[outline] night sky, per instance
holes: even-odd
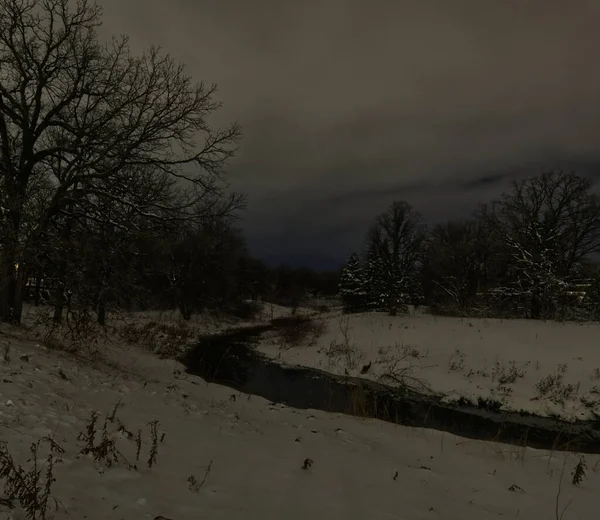
[[[187,65],[192,78],[219,85],[218,99],[225,105],[213,119],[215,125],[236,121],[243,126],[244,136],[238,156],[229,165],[231,188],[248,193],[248,208],[241,223],[253,252],[266,260],[321,268],[336,267],[354,250],[361,250],[366,228],[395,198],[409,201],[431,223],[469,215],[478,203],[497,196],[514,179],[552,169],[574,170],[585,175],[597,175],[600,161],[600,2],[589,0],[411,0],[294,0],[99,0],[105,11],[103,35],[127,33],[135,50],[156,44]]]

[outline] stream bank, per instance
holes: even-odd
[[[224,385],[244,393],[260,396],[270,401],[301,409],[315,409],[377,419],[412,427],[427,428],[443,431],[466,438],[504,443],[541,449],[571,451],[594,454],[600,453],[600,421],[585,421],[569,422],[522,412],[503,411],[485,402],[472,403],[464,399],[454,403],[442,402],[442,396],[428,395],[406,388],[397,388],[359,377],[341,376],[312,368],[283,365],[257,352],[255,348],[263,333],[287,326],[287,321],[280,319],[270,323],[199,338],[197,345],[189,350],[181,361],[185,364],[188,373],[202,377],[206,381]]]

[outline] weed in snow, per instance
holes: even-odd
[[[464,353],[457,349],[450,357],[448,367],[450,371],[461,371],[464,369],[465,357]]]
[[[80,455],[91,455],[94,460],[108,468],[121,464],[130,469],[137,469],[140,458],[143,442],[142,430],[138,430],[137,435],[128,430],[122,422],[116,417],[116,413],[121,405],[117,403],[111,414],[105,417],[99,429],[99,414],[93,410],[84,431],[79,433],[78,440],[85,442],[80,451]],[[158,429],[158,420],[154,420],[148,423],[149,431],[149,452],[147,464],[150,469],[156,462],[158,451],[158,445],[164,437],[159,438]],[[117,441],[123,437],[135,443],[135,463],[130,463],[117,446]]]
[[[52,500],[58,510],[59,502],[52,495],[52,486],[55,481],[54,474],[54,465],[57,460],[55,455],[65,452],[51,437],[46,437],[30,446],[30,469],[25,469],[16,463],[11,455],[5,442],[0,442],[0,479],[4,484],[5,503],[11,508],[20,505],[29,520],[45,520],[49,518],[48,513],[49,505]],[[40,449],[43,443],[50,447],[45,463],[40,460]]]
[[[364,359],[364,353],[356,348],[353,344],[332,340],[325,354],[330,360],[330,362],[336,362],[342,360],[346,369],[351,370],[356,370],[359,365],[361,364]]]
[[[556,404],[564,404],[565,401],[573,398],[579,392],[580,384],[569,384],[564,382],[563,377],[567,370],[567,365],[564,364],[559,365],[555,374],[550,374],[537,383],[535,387],[538,394],[534,399],[547,399]]]
[[[420,362],[422,355],[416,348],[408,345],[399,346],[397,343],[394,347],[379,347],[378,352],[379,357],[376,362],[382,366],[381,371],[380,379],[392,381],[401,387],[418,387],[430,392],[429,386],[422,380],[413,376],[413,371],[415,367],[415,362]]]
[[[583,395],[580,397],[580,401],[583,407],[593,412],[597,412],[596,411],[600,406],[600,399],[596,397],[597,398],[595,398],[590,395]]]
[[[500,387],[510,384],[513,384],[519,379],[523,378],[526,373],[526,369],[518,368],[515,361],[510,361],[508,368],[504,366],[498,361],[496,361],[492,370],[492,381],[496,381]]]
[[[1,502],[12,510],[19,506],[23,509],[28,520],[46,520],[51,518],[49,509],[52,502],[58,511],[60,502],[52,496],[52,487],[56,479],[54,473],[55,464],[60,461],[59,455],[65,453],[64,449],[50,437],[45,437],[30,447],[29,468],[24,468],[13,459],[6,442],[0,442],[0,483],[4,484],[4,496]],[[115,415],[121,404],[117,403],[112,413],[104,418],[101,427],[98,422],[99,415],[96,411],[92,413],[84,431],[77,438],[85,443],[79,450],[79,455],[91,455],[94,460],[108,467],[122,463],[129,469],[137,469],[137,465],[129,463],[123,454],[117,448],[117,440],[124,436],[136,443],[136,464],[139,460],[142,444],[142,433],[139,429],[137,437],[130,433]],[[152,467],[156,462],[158,447],[165,435],[159,436],[158,429],[158,421],[150,421],[150,441],[148,467]],[[42,446],[48,446],[48,455],[42,458],[40,451]],[[204,483],[210,470],[210,464],[205,478],[200,484]]]
[[[581,456],[572,474],[572,484],[575,486],[579,486],[584,479],[586,478],[587,466],[585,458]]]
[[[343,317],[338,322],[340,333],[342,337],[341,340],[332,340],[325,354],[329,359],[331,364],[342,360],[347,370],[356,370],[359,365],[364,361],[364,353],[355,346],[350,337],[350,321],[348,317]]]

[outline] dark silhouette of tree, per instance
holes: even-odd
[[[205,309],[223,309],[239,299],[243,263],[247,255],[245,243],[240,233],[226,220],[215,219],[199,225],[185,224],[176,238],[167,248],[166,271],[172,296],[184,319],[189,320],[193,313]]]
[[[56,216],[88,203],[91,197],[129,205],[148,219],[161,211],[160,205],[149,211],[136,207],[134,193],[142,183],[135,180],[152,174],[157,182],[179,181],[178,195],[171,202],[182,214],[209,195],[215,199],[224,193],[222,178],[226,161],[236,150],[241,131],[235,124],[219,131],[212,129],[206,120],[220,105],[212,99],[217,87],[192,82],[182,66],[155,47],[136,57],[131,51],[126,38],[116,39],[105,45],[96,37],[101,21],[101,9],[86,0],[71,1],[0,0],[0,204],[1,210],[0,320],[20,320],[22,291],[28,273],[35,264],[35,247]],[[28,203],[36,184],[44,184],[49,190],[45,203],[37,212],[34,221],[26,225]]]
[[[342,300],[344,311],[349,313],[354,312],[359,312],[367,308],[367,293],[365,275],[364,270],[356,253],[352,253],[341,273],[339,288],[339,294]]]
[[[376,301],[384,307],[391,315],[395,315],[404,305],[410,301],[418,286],[418,274],[422,257],[422,248],[426,235],[426,228],[419,213],[414,210],[409,204],[403,201],[395,201],[386,212],[377,216],[367,235],[367,280],[371,301]]]
[[[600,207],[598,195],[591,192],[591,181],[574,174],[557,173],[553,172],[513,183],[511,191],[503,194],[499,199],[481,207],[480,213],[490,234],[503,245],[504,276],[498,289],[519,305],[528,318],[553,317],[557,309],[566,296],[568,281],[578,276],[585,261],[593,253],[600,251]]]
[[[241,259],[240,268],[240,293],[244,298],[248,298],[254,300],[263,300],[271,296],[273,291],[272,280],[272,276],[270,270],[266,264],[261,260],[253,257],[248,254]]]
[[[286,264],[281,264],[273,271],[274,279],[274,290],[275,302],[279,304],[288,306],[292,308],[292,314],[295,314],[298,308],[308,295],[307,286],[307,278],[308,270],[295,269]]]
[[[421,277],[424,295],[432,310],[437,312],[464,315],[469,314],[473,306],[477,304],[477,295],[491,287],[495,271],[497,248],[481,220],[451,221],[434,227],[430,233],[426,242]]]

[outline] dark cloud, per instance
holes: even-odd
[[[241,149],[230,169],[232,187],[248,193],[250,205],[244,225],[255,251],[271,259],[291,257],[337,260],[360,246],[370,219],[396,198],[406,198],[431,221],[469,214],[480,200],[497,196],[514,178],[556,168],[596,174],[600,163],[600,72],[596,56],[600,41],[600,4],[594,1],[532,0],[525,2],[438,1],[290,0],[170,0],[100,0],[105,9],[104,34],[127,33],[136,49],[156,43],[186,64],[192,77],[219,84],[223,107],[214,122],[240,121],[246,134]]]

